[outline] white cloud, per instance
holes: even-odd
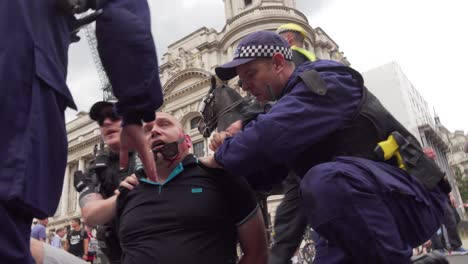
[[[468,45],[468,37],[465,33],[468,22],[468,18],[464,13],[467,8],[465,1],[452,0],[443,2],[434,0],[428,1],[416,0],[410,1],[398,0],[390,1],[354,0],[356,1],[336,0],[315,15],[308,17],[310,24],[314,27],[320,26],[333,38],[357,70],[364,71],[391,61],[398,62],[409,79],[431,105],[435,107],[444,125],[451,130],[462,129],[468,132],[468,121],[464,116],[465,111],[463,107],[468,94],[466,87],[464,62],[468,61],[468,55],[464,50]]]

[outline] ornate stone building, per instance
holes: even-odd
[[[275,30],[280,24],[292,22],[301,25],[308,33],[305,43],[305,47],[316,54],[318,58],[336,60],[349,64],[336,43],[320,28],[313,28],[308,23],[307,17],[297,9],[294,0],[224,0],[225,6],[226,24],[220,33],[211,28],[203,27],[169,45],[167,52],[163,55],[160,65],[160,77],[163,85],[164,99],[164,104],[160,110],[174,115],[181,121],[185,128],[191,135],[194,146],[193,150],[197,155],[202,156],[208,153],[207,141],[198,133],[197,126],[199,115],[198,109],[199,104],[208,91],[210,84],[210,78],[214,73],[214,68],[231,59],[238,43],[245,35],[258,30]],[[97,127],[86,114],[80,113],[78,118],[67,124],[69,143],[68,162],[60,205],[55,217],[51,219],[49,226],[53,227],[66,225],[71,217],[79,215],[76,192],[73,187],[73,173],[78,169],[83,169],[92,157],[94,145],[99,143],[99,132]],[[232,87],[239,90],[235,79],[227,83]],[[271,202],[278,203],[279,197],[273,197]]]
[[[468,154],[464,152],[464,146],[468,141],[468,137],[465,132],[460,130],[456,130],[455,132],[451,132],[446,128],[444,126],[440,126],[440,129],[450,144],[450,148],[448,158],[449,163],[455,171],[459,171],[464,179],[468,179]]]

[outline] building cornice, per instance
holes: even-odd
[[[81,128],[89,124],[95,122],[89,118],[89,116],[85,115],[87,116],[81,116],[71,121],[66,124],[66,128],[67,134],[68,134]],[[84,119],[86,120],[83,120]]]
[[[204,78],[209,78],[213,74],[205,70],[196,68],[189,68],[179,72],[173,76],[164,84],[163,89],[163,94],[166,94],[165,95],[170,93],[176,88],[178,84],[188,79],[198,76]]]
[[[191,93],[200,89],[206,87],[206,85],[210,83],[210,77],[206,75],[206,78],[192,84],[174,93],[170,93],[170,94],[164,97],[164,104],[171,102],[182,96],[182,95]]]
[[[77,151],[82,150],[88,148],[89,146],[93,146],[97,143],[99,143],[100,136],[98,135],[94,135],[84,139],[78,143],[74,144],[73,146],[69,146],[68,151],[69,155],[73,154],[75,152],[79,152]]]
[[[228,21],[222,30],[223,34],[219,44],[225,49],[234,42],[244,37],[245,35],[244,29],[252,29],[254,31],[262,29],[267,30],[275,30],[278,25],[285,23],[292,22],[300,25],[308,31],[310,40],[314,43],[315,41],[315,35],[313,30],[308,23],[306,16],[299,11],[293,8],[282,6],[259,6],[259,7],[247,10],[244,12],[237,15]],[[277,24],[272,27],[270,26],[273,24]],[[236,35],[240,35],[237,38]]]
[[[194,31],[188,35],[174,42],[167,47],[169,51],[170,50],[173,49],[173,48],[178,46],[181,43],[191,38],[197,34],[200,33],[210,33],[210,31],[216,31],[213,29],[209,29],[206,27],[202,27]]]
[[[304,14],[297,10],[293,8],[282,6],[277,6],[274,5],[270,6],[260,6],[255,8],[249,9],[235,16],[230,19],[228,19],[226,24],[222,31],[224,31],[228,25],[232,25],[233,24],[240,19],[250,14],[255,12],[257,10],[264,11],[269,11],[274,10],[282,12],[286,11],[287,12],[293,11],[296,15],[300,16],[306,21],[308,21],[306,16]]]

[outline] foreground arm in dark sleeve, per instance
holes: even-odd
[[[335,80],[342,76],[331,75],[326,96],[320,96],[311,92],[303,83],[297,84],[292,91],[279,100],[266,115],[258,115],[257,120],[253,121],[246,126],[243,132],[237,134],[233,137],[225,140],[215,153],[216,162],[232,175],[250,175],[259,170],[276,165],[286,164],[298,155],[349,122],[362,96],[362,89],[348,76],[344,76],[342,81],[339,85]]]
[[[124,124],[141,124],[141,120],[149,122],[155,119],[155,112],[162,104],[163,98],[159,76],[159,71],[156,50],[151,31],[151,25],[149,8],[147,0],[111,0],[105,5],[103,14],[96,20],[96,34],[99,54],[105,70],[109,78],[114,94],[118,100],[116,107],[117,113],[123,117]]]
[[[118,100],[115,106],[117,113],[123,117],[121,139],[120,167],[128,167],[128,152],[135,149],[141,157],[147,177],[152,180],[157,181],[156,166],[140,126],[142,121],[149,122],[155,120],[155,112],[162,104],[163,98],[159,76],[159,71],[155,46],[151,31],[151,25],[149,8],[147,0],[111,0],[104,6],[102,15],[96,20],[96,34],[99,54],[105,70],[109,78],[114,94]]]

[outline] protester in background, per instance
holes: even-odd
[[[460,220],[460,217],[456,209],[457,207],[457,203],[454,197],[452,191],[448,195],[448,199],[445,204],[444,211],[444,219],[443,224],[436,233],[432,236],[431,241],[432,249],[438,251],[442,253],[448,253],[456,255],[464,255],[468,254],[468,250],[464,249],[462,246],[462,242],[457,226]],[[424,152],[427,156],[435,161],[437,157],[434,149],[430,147],[424,148]]]
[[[93,233],[93,229],[87,225],[85,225],[85,229],[89,238],[88,255],[87,261],[93,264],[96,257],[96,255],[98,248],[98,242]]]
[[[86,231],[81,226],[81,222],[80,218],[75,218],[70,221],[71,229],[67,236],[67,251],[73,255],[86,261],[88,257],[89,238]]]
[[[45,242],[46,242],[46,227],[48,223],[48,218],[43,218],[45,219],[39,219],[37,224],[33,226],[33,227],[31,231],[31,237],[40,241]]]
[[[63,228],[58,228],[55,233],[51,240],[51,246],[58,248],[63,248],[62,243],[62,239],[65,235],[66,233],[65,228],[61,227]]]

